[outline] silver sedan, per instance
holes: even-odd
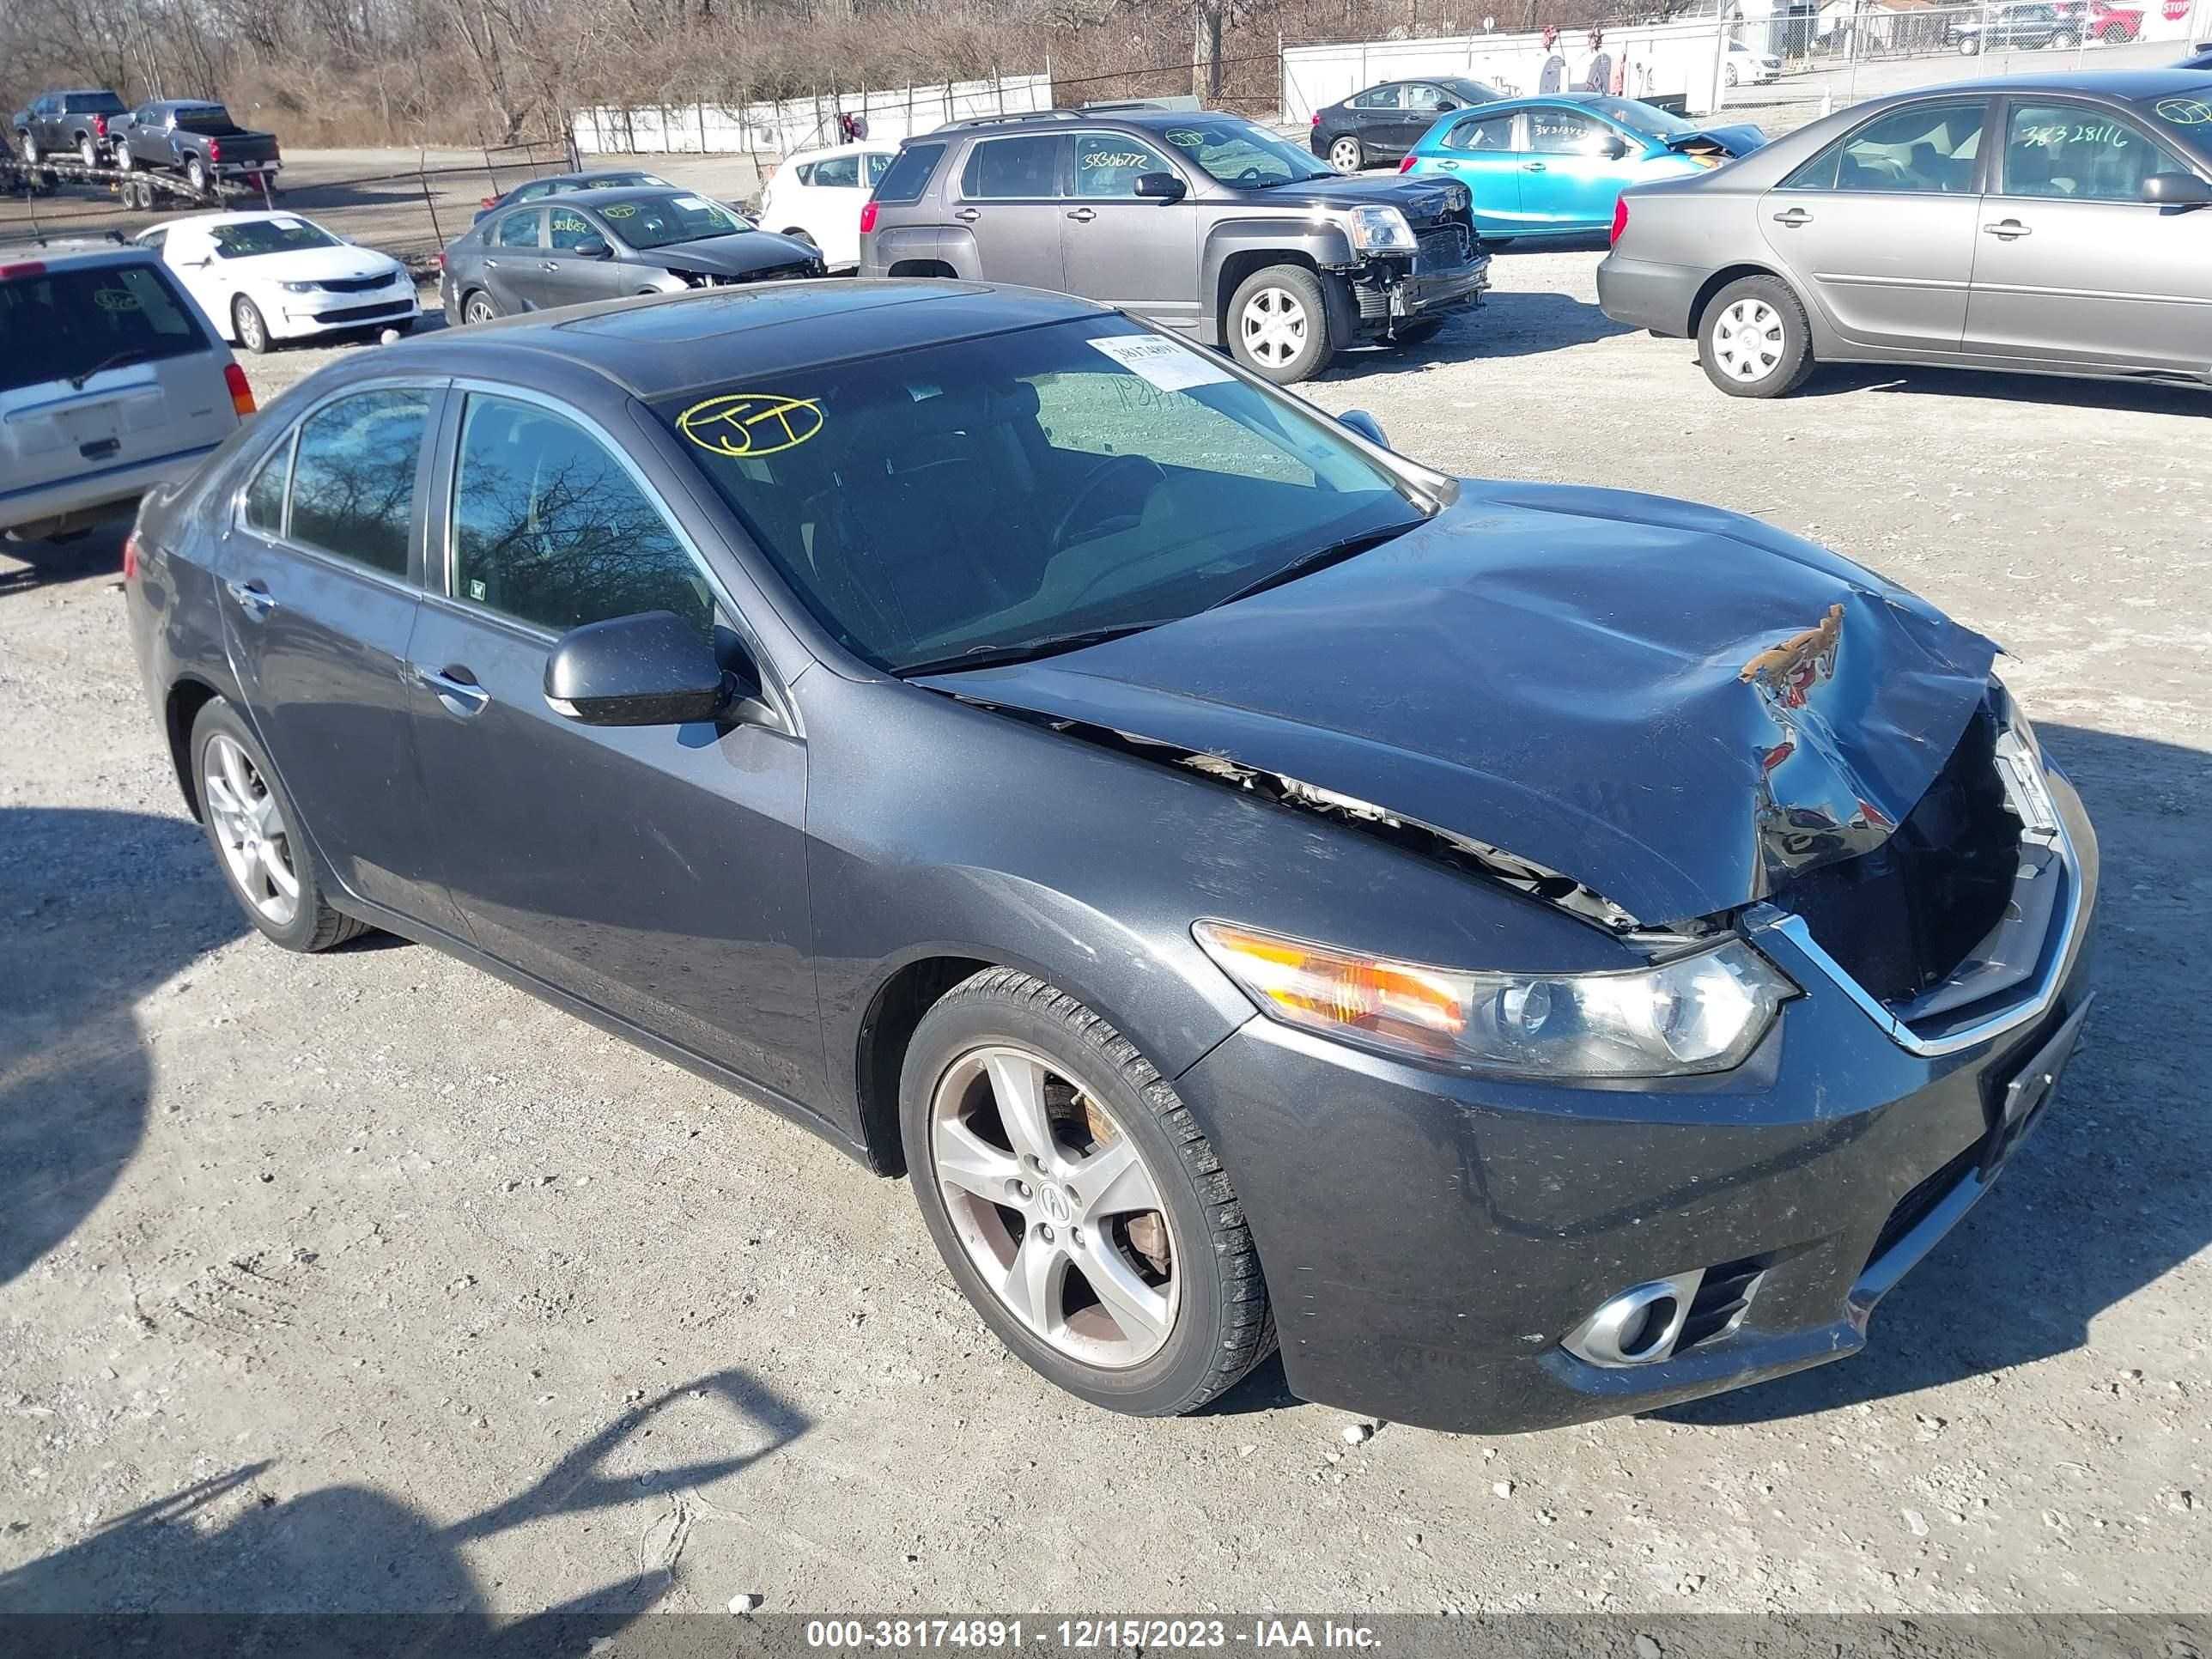
[[[1597,271],[1601,305],[1610,318],[1663,335],[1696,338],[1707,376],[1729,395],[1768,398],[1794,390],[1820,362],[1905,362],[2212,386],[2212,71],[2172,70],[2026,76],[1920,89],[1844,109],[1710,173],[1635,188],[1622,198],[1611,252]]]

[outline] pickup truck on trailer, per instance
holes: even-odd
[[[116,93],[104,89],[46,92],[13,118],[15,148],[27,165],[36,166],[46,155],[74,153],[87,167],[97,167],[110,144],[110,122],[125,115],[126,106]]]
[[[159,100],[142,105],[128,115],[111,120],[109,127],[117,167],[125,172],[148,168],[180,172],[196,191],[204,191],[222,179],[266,181],[282,167],[278,142],[272,134],[244,129],[234,121],[224,105],[207,100]]]

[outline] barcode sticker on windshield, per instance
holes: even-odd
[[[702,198],[693,196],[684,196],[674,198],[673,204],[678,208],[689,211],[696,211],[705,210],[708,204]]]
[[[1229,382],[1234,377],[1200,352],[1166,338],[1152,336],[1120,336],[1090,340],[1091,346],[1162,391],[1178,391],[1198,386]]]

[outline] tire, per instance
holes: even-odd
[[[256,739],[232,705],[220,696],[205,704],[195,720],[190,740],[193,783],[204,830],[226,884],[253,927],[283,949],[302,952],[322,951],[369,931],[368,925],[334,908],[325,901],[326,877],[313,848],[297,829],[299,816]],[[240,851],[239,843],[251,838],[261,850],[250,857]],[[281,877],[289,878],[295,891],[285,894]]]
[[[1239,363],[1277,384],[1292,384],[1325,370],[1334,354],[1324,291],[1318,274],[1303,265],[1279,264],[1264,268],[1246,278],[1236,289],[1228,309],[1228,342],[1231,353]]]
[[[418,318],[410,317],[396,319],[381,326],[403,337],[411,334],[419,321]]]
[[[208,176],[205,165],[199,156],[195,155],[188,158],[185,167],[185,179],[194,192],[204,192],[208,187]]]
[[[1979,52],[1979,43],[1977,38],[1970,37],[1959,41],[1957,50],[1961,56],[1975,56]]]
[[[273,348],[273,341],[264,317],[257,305],[249,298],[240,295],[234,299],[232,308],[234,335],[239,343],[255,355],[267,355]]]
[[[133,171],[135,163],[128,143],[118,143],[115,147],[115,164],[118,171],[127,173]]]
[[[489,295],[482,290],[472,290],[464,296],[461,307],[463,325],[495,321],[499,314],[495,305]]]
[[[1256,1252],[1230,1178],[1176,1093],[1133,1046],[1074,998],[1018,970],[993,968],[956,986],[923,1017],[910,1042],[901,1082],[901,1122],[908,1170],[926,1223],[957,1285],[1009,1349],[1045,1379],[1091,1404],[1136,1416],[1168,1416],[1194,1411],[1241,1381],[1275,1346],[1275,1328]],[[1029,1079],[1050,1163],[1024,1164],[1016,1153],[1023,1141],[998,1108],[1003,1079]],[[1087,1164],[1126,1146],[1133,1154],[1089,1199],[1156,1200],[1158,1208],[1086,1208],[1079,1188]],[[1093,1284],[1115,1285],[1110,1304]],[[1030,1263],[1045,1278],[1011,1271]],[[977,1196],[976,1184],[1008,1200]]]
[[[41,159],[41,150],[35,137],[27,131],[19,131],[17,134],[18,150],[26,166],[33,167],[40,165]]]
[[[1341,134],[1330,141],[1327,160],[1328,165],[1339,173],[1349,175],[1361,171],[1367,162],[1363,143],[1354,134]]]
[[[91,134],[79,135],[76,149],[79,160],[87,167],[93,168],[100,166],[100,152],[98,144]]]
[[[1739,75],[1733,63],[1724,65],[1724,86],[1735,88],[1739,83]]]
[[[1698,358],[1712,384],[1730,396],[1760,398],[1783,396],[1800,386],[1814,367],[1808,319],[1793,289],[1776,277],[1760,276],[1744,278],[1729,285],[1713,298],[1698,320]]]
[[[803,228],[793,228],[787,229],[781,233],[787,239],[798,242],[810,248],[818,249],[818,246],[810,234]]]
[[[2063,52],[2077,50],[2080,44],[2079,37],[2069,31],[2061,31],[2052,36],[2049,45],[2051,49]]]

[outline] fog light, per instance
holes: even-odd
[[[1656,1363],[1671,1357],[1705,1273],[1703,1269],[1643,1283],[1612,1297],[1564,1340],[1564,1347],[1592,1364],[1607,1368],[1623,1368]]]

